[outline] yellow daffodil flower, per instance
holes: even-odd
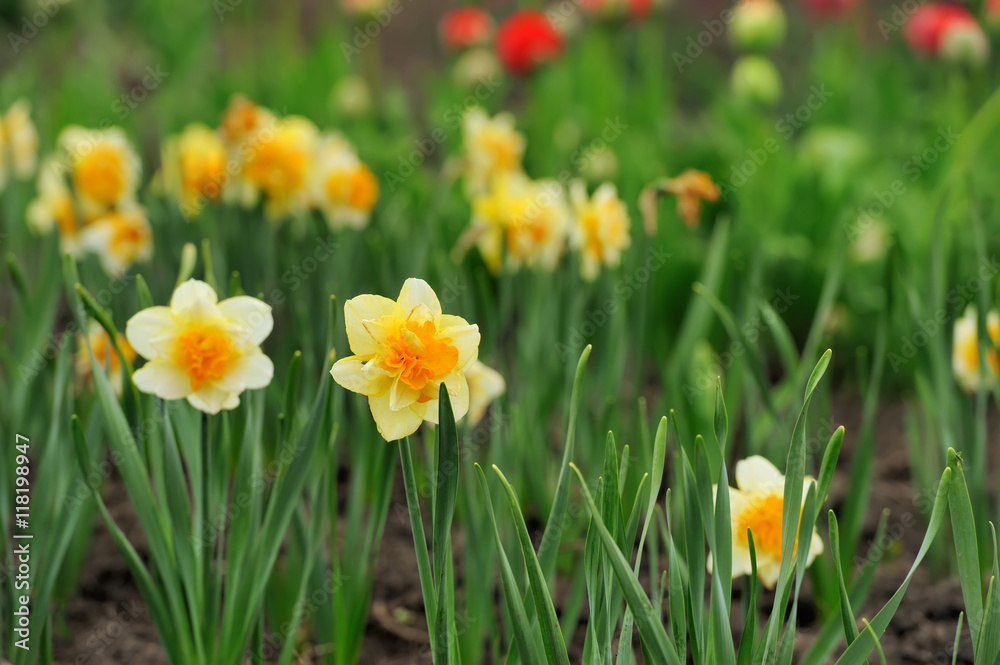
[[[489,268],[495,272],[500,272],[505,251],[509,269],[515,270],[524,265],[551,270],[555,269],[564,248],[566,237],[572,225],[572,219],[563,188],[554,180],[531,181],[521,173],[508,173],[497,176],[488,192],[474,199],[472,227],[467,234],[477,245]]]
[[[506,389],[506,384],[503,376],[498,371],[477,360],[466,369],[465,374],[469,389],[469,404],[468,417],[470,426],[474,426],[481,421],[488,407],[494,400],[503,395]]]
[[[227,178],[227,153],[225,145],[217,132],[204,125],[198,123],[189,125],[178,135],[168,139],[162,148],[163,184],[166,191],[178,200],[182,212],[187,219],[196,218],[206,203],[218,201]]]
[[[47,159],[42,164],[39,170],[37,181],[37,198],[29,203],[26,215],[29,225],[39,233],[48,233],[53,226],[57,226],[60,234],[61,249],[78,257],[81,249],[79,237],[83,221],[77,209],[75,201],[61,169],[61,164],[53,159]]]
[[[92,386],[93,380],[87,345],[92,349],[97,362],[99,366],[106,369],[110,385],[116,396],[120,397],[122,388],[122,367],[117,353],[112,345],[110,337],[103,327],[94,320],[89,323],[86,337],[82,334],[78,334],[77,339],[78,348],[75,357],[74,366],[78,386]],[[124,355],[129,362],[134,362],[136,354],[123,335],[119,333],[117,341]]]
[[[241,95],[234,95],[223,113],[220,129],[221,137],[227,147],[237,151],[244,140],[258,130],[274,122],[274,114]]]
[[[204,412],[214,414],[223,409],[238,407],[240,394],[245,390],[266,387],[273,377],[273,364],[259,347],[273,329],[271,307],[259,299],[247,296],[237,296],[219,302],[215,291],[206,282],[190,279],[179,285],[174,292],[169,307],[158,306],[141,310],[127,322],[126,337],[129,343],[148,362],[133,374],[133,379],[139,390],[169,400],[186,398],[191,405]]]
[[[258,195],[263,192],[265,200],[265,213],[273,219],[279,219],[292,214],[304,211],[309,207],[310,177],[313,172],[319,134],[314,124],[305,118],[291,116],[263,126],[247,137],[244,147],[246,157],[243,167],[243,177],[250,187],[249,196],[244,195],[244,202],[255,202]]]
[[[37,131],[31,119],[30,104],[26,99],[18,99],[8,110],[2,120],[2,127],[0,131],[0,152],[9,152],[11,167],[15,177],[21,180],[27,180],[33,176],[37,166],[39,139]],[[6,177],[5,168],[0,165],[0,188],[2,188]],[[0,163],[5,163],[5,155],[0,158]]]
[[[574,182],[570,190],[570,199],[575,216],[576,222],[572,236],[574,244],[581,252],[581,273],[584,279],[591,281],[596,278],[603,263],[613,268],[619,265],[622,251],[630,245],[630,222],[626,205],[618,198],[615,186],[610,183],[603,183],[589,199],[585,187],[582,182]]]
[[[969,306],[961,319],[956,320],[954,328],[952,364],[956,380],[962,389],[969,393],[976,393],[982,384],[983,378],[980,373],[980,352],[977,328],[977,309]],[[994,345],[1000,345],[1000,315],[994,310],[987,314],[987,330]],[[1000,363],[996,350],[990,348],[984,353],[993,376],[1000,376]]]
[[[368,224],[370,214],[379,196],[379,182],[369,167],[362,163],[349,143],[340,135],[327,135],[323,140],[319,150],[313,196],[315,204],[323,213],[330,227],[334,229],[345,227],[362,228]]]
[[[463,114],[462,137],[465,154],[465,190],[468,197],[484,192],[495,178],[501,175],[521,170],[521,161],[525,146],[524,137],[514,129],[514,117],[509,113],[500,113],[491,119],[483,109],[476,107]]]
[[[80,234],[81,246],[97,255],[105,272],[111,275],[123,274],[134,263],[147,261],[152,257],[153,249],[152,231],[143,208],[135,204],[128,204],[106,213],[84,227]]]
[[[760,456],[752,456],[737,463],[735,470],[737,488],[729,487],[732,530],[732,573],[734,578],[752,574],[747,529],[752,533],[756,553],[758,577],[766,588],[773,588],[777,581],[781,562],[783,498],[785,478],[771,462]],[[806,565],[811,565],[816,556],[823,552],[824,544],[815,528],[811,536]],[[802,501],[804,505],[809,484],[815,481],[807,476],[804,482]],[[712,563],[710,557],[708,564],[710,572]],[[717,487],[712,490],[715,497]]]
[[[123,131],[116,127],[100,130],[71,126],[63,130],[58,139],[59,154],[58,161],[68,168],[74,194],[85,216],[95,216],[132,199],[138,185],[141,169],[139,158],[130,145]]]
[[[377,295],[361,295],[347,301],[344,310],[348,339],[353,355],[338,360],[330,370],[334,380],[343,387],[366,396],[379,432],[388,442],[413,434],[424,420],[437,424],[439,390],[442,383],[447,387],[456,419],[463,417],[469,409],[470,393],[465,371],[477,358],[480,335],[478,327],[457,316],[443,314],[440,303],[433,289],[424,280],[412,278],[406,280],[396,301]]]

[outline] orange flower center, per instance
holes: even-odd
[[[192,390],[197,391],[207,382],[220,379],[225,375],[230,363],[236,355],[230,340],[222,331],[211,328],[194,328],[178,336],[175,363],[184,369],[190,380]]]
[[[389,350],[383,360],[385,366],[398,374],[401,381],[412,389],[421,391],[433,380],[440,379],[454,369],[458,361],[458,351],[449,337],[439,337],[433,321],[420,322],[408,320],[387,336],[385,342]]]
[[[373,208],[379,192],[378,182],[371,170],[367,166],[361,165],[352,169],[339,169],[331,172],[327,179],[326,186],[327,195],[331,201],[344,204],[353,209],[367,211]]]
[[[182,156],[183,190],[193,196],[203,196],[208,199],[213,200],[218,199],[221,192],[221,184],[223,180],[225,168],[225,154],[220,151],[208,151],[200,153],[192,153]]]
[[[306,177],[306,154],[289,139],[279,136],[272,140],[261,143],[246,167],[247,177],[271,195],[287,194],[300,188]]]
[[[82,156],[74,169],[72,179],[76,190],[99,203],[110,206],[117,202],[124,192],[125,184],[125,166],[123,156],[118,148],[105,142],[94,146],[86,155]]]
[[[745,510],[736,517],[736,531],[734,535],[741,544],[748,545],[747,528],[751,531],[753,535],[755,549],[759,553],[766,553],[777,559],[781,558],[782,536],[782,521],[783,497],[773,494],[752,500]]]

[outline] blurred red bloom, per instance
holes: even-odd
[[[538,65],[554,59],[561,52],[563,39],[544,13],[536,10],[520,10],[508,17],[501,25],[497,34],[496,47],[499,58],[510,71],[519,74],[526,74]]]
[[[903,37],[910,48],[919,53],[925,53],[929,55],[938,55],[941,50],[941,44],[948,32],[957,28],[979,27],[972,15],[963,8],[952,5],[926,4],[919,7],[908,20],[903,30]]]
[[[832,17],[844,15],[848,13],[858,4],[858,0],[803,0],[803,4],[813,13],[819,16]]]
[[[491,39],[494,31],[494,22],[491,16],[483,9],[476,7],[462,7],[451,11],[444,15],[439,26],[441,37],[446,46],[454,50],[463,50],[468,48],[485,44]]]

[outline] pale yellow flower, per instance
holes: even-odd
[[[101,130],[72,126],[63,130],[57,142],[59,150],[58,161],[68,168],[74,194],[84,215],[88,217],[102,213],[108,209],[131,200],[135,194],[141,171],[140,160],[130,145],[123,131],[116,127]]]
[[[134,263],[147,261],[152,257],[153,249],[152,231],[143,208],[136,204],[127,204],[106,213],[85,226],[80,234],[81,246],[97,255],[105,272],[111,275],[123,274]]]
[[[110,385],[116,396],[120,397],[122,389],[122,369],[120,359],[111,342],[110,337],[103,327],[94,320],[89,323],[86,337],[82,334],[77,335],[77,350],[74,363],[77,385],[91,387],[93,380],[87,344],[92,350],[99,367],[105,368]],[[135,361],[136,354],[123,335],[119,333],[117,337],[117,341],[125,357],[130,363]]]
[[[266,214],[274,220],[305,211],[309,203],[311,176],[314,168],[319,132],[312,122],[302,117],[290,116],[262,126],[244,140],[243,150],[245,157],[242,175],[245,182],[249,187],[249,196],[244,195],[244,203],[255,202],[259,195],[263,193]]]
[[[30,104],[26,99],[18,99],[8,110],[3,119],[3,141],[0,141],[9,152],[12,171],[17,179],[26,180],[33,176],[37,166],[39,139],[37,131],[31,119]]]
[[[133,374],[133,379],[139,390],[170,400],[185,398],[197,409],[212,414],[239,406],[239,394],[246,390],[266,387],[273,377],[273,363],[259,348],[272,330],[273,322],[270,306],[258,299],[247,296],[237,296],[219,302],[215,291],[205,282],[192,279],[181,283],[174,292],[169,307],[158,306],[141,310],[127,322],[126,338],[138,354],[148,362]]]
[[[977,312],[976,308],[969,306],[961,319],[956,320],[954,328],[952,364],[956,380],[962,389],[970,393],[978,392],[984,378],[980,372],[980,352],[978,336]],[[987,331],[994,345],[1000,345],[1000,315],[994,309],[987,313]],[[1000,376],[1000,360],[995,349],[990,348],[984,353],[993,376]]]
[[[630,245],[630,221],[625,204],[618,198],[615,186],[610,183],[604,183],[588,198],[585,186],[579,181],[573,183],[570,190],[570,198],[576,220],[572,237],[574,244],[581,252],[581,275],[590,282],[598,276],[602,263],[616,268],[620,262],[622,251]]]
[[[218,201],[227,178],[227,153],[225,145],[217,132],[202,124],[195,123],[187,126],[179,135],[168,138],[162,149],[162,176],[165,190],[177,199],[182,213],[189,219],[196,218],[206,203]]]
[[[371,169],[360,160],[349,143],[340,135],[328,135],[323,139],[319,149],[316,172],[313,184],[313,199],[315,204],[323,213],[330,227],[335,229],[345,227],[362,228],[368,224],[370,214],[379,196],[379,182]]]
[[[39,170],[37,181],[37,198],[29,203],[26,214],[27,221],[34,230],[40,233],[48,233],[53,226],[58,226],[62,250],[78,257],[80,250],[80,231],[84,222],[65,178],[63,165],[51,158],[44,161]]]
[[[443,314],[440,303],[433,289],[424,280],[412,278],[406,280],[396,301],[377,295],[361,295],[347,301],[344,310],[348,340],[354,355],[337,360],[330,372],[337,383],[351,391],[366,395],[379,432],[388,442],[413,434],[424,420],[437,424],[440,384],[447,387],[456,419],[463,417],[469,410],[470,391],[464,371],[477,359],[480,336],[478,327],[457,316]]]
[[[227,147],[235,150],[252,134],[262,128],[274,122],[275,116],[268,110],[258,105],[242,95],[234,95],[230,100],[228,105],[223,114],[220,126],[220,135]]]
[[[521,161],[525,146],[525,139],[514,127],[514,117],[509,113],[501,113],[491,118],[483,109],[476,107],[464,113],[462,127],[462,136],[465,155],[465,191],[469,197],[486,190],[497,176],[521,170]]]
[[[748,528],[752,534],[756,554],[758,578],[766,588],[773,588],[776,584],[781,564],[783,499],[785,478],[771,462],[760,456],[752,456],[738,462],[735,469],[736,488],[729,488],[732,529],[732,574],[734,578],[751,574],[752,570],[747,533]],[[809,546],[806,565],[811,565],[816,556],[823,552],[824,546],[822,539],[814,527]],[[804,480],[802,500],[804,506],[809,485],[815,480],[807,476]],[[712,562],[710,557],[708,567],[711,572]],[[717,487],[713,487],[713,498],[716,494]]]
[[[505,254],[509,269],[516,270],[523,265],[551,270],[556,267],[572,224],[572,216],[562,187],[554,180],[531,181],[523,173],[515,172],[498,175],[488,191],[474,199],[472,226],[467,235],[473,238],[489,268],[495,272],[500,272]]]
[[[464,371],[469,388],[469,405],[468,416],[470,427],[481,421],[491,403],[506,392],[506,384],[503,376],[498,371],[477,360]]]

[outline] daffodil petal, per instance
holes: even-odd
[[[457,368],[464,369],[477,359],[481,336],[477,325],[466,325],[464,326],[448,327],[441,330],[440,335],[451,338],[453,344],[458,351]]]
[[[331,374],[338,385],[348,390],[368,396],[377,396],[383,394],[392,387],[392,376],[370,362],[372,356],[368,356],[352,356],[340,359],[332,367]]]
[[[232,322],[238,323],[243,329],[246,337],[245,342],[259,346],[268,336],[273,328],[273,318],[270,306],[261,300],[248,296],[238,296],[230,298],[218,303],[218,307],[224,316]]]
[[[363,323],[367,320],[373,320],[391,314],[395,306],[395,302],[382,296],[364,294],[351,299],[346,302],[344,307],[345,321],[349,344],[352,352],[358,355],[376,354],[379,350],[379,340],[373,337]]]
[[[781,494],[784,484],[784,477],[778,469],[767,459],[759,455],[755,455],[738,462],[735,468],[735,475],[737,487],[745,492],[758,492],[764,494]]]
[[[152,359],[159,355],[150,340],[161,335],[170,330],[174,325],[174,319],[171,311],[168,307],[159,306],[141,310],[129,319],[126,325],[126,338],[128,342],[139,355],[147,359]]]
[[[238,393],[248,389],[256,389],[265,387],[271,383],[274,371],[273,363],[268,356],[259,353],[243,356],[235,361],[222,378],[214,382],[216,387],[226,392]]]
[[[235,393],[222,390],[212,384],[204,384],[199,390],[189,395],[188,398],[189,403],[197,409],[210,414],[215,414],[224,409],[228,410],[234,408],[240,403],[238,397]]]
[[[404,283],[399,295],[394,313],[405,319],[419,306],[423,305],[429,309],[432,320],[437,323],[442,315],[441,305],[434,291],[426,281],[416,278],[409,278]]]
[[[189,377],[178,367],[164,360],[153,360],[142,367],[133,374],[133,381],[140,391],[153,394],[163,399],[170,400],[178,399],[188,396],[192,391]]]
[[[389,408],[389,391],[379,396],[369,396],[369,405],[378,430],[386,441],[398,440],[416,432],[423,420],[414,410],[410,408],[394,411]]]
[[[397,376],[392,383],[390,390],[389,408],[393,411],[398,411],[408,408],[420,398],[421,393],[407,385]]]
[[[170,309],[176,312],[183,311],[195,304],[206,300],[214,305],[219,301],[216,293],[209,284],[199,280],[190,279],[178,285],[173,294],[170,303]]]

